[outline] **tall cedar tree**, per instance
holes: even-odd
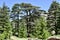
[[[28,33],[27,37],[29,36],[30,33],[32,33],[30,32],[31,28],[28,27],[31,27],[30,23],[31,24],[31,22],[32,21],[30,16],[31,16],[31,13],[34,8],[37,8],[34,6],[31,5],[31,4],[27,4],[27,3],[15,4],[12,9],[13,14],[16,14],[17,15],[18,20],[21,20],[19,18],[20,11],[23,11],[24,12],[24,15],[26,13],[26,15],[24,16],[25,17],[26,23],[27,25],[26,26],[27,26],[26,28],[27,28],[27,33]],[[15,30],[16,30],[16,32],[18,32],[18,34],[22,35],[18,32],[18,30],[21,30],[19,29],[20,26],[18,25],[20,24],[19,21],[17,21],[17,25]],[[14,20],[16,16],[13,17],[14,19],[13,19]],[[17,14],[18,14],[18,15]],[[17,29],[17,30],[16,29]],[[22,36],[23,36],[23,35]]]
[[[39,8],[30,4],[25,3],[21,3],[20,6],[22,8],[24,8],[23,11],[24,12],[26,13],[25,17],[26,16],[25,18],[26,22],[27,26],[26,24],[27,30],[27,35],[28,33],[27,37],[30,37],[31,31],[34,24],[34,19],[32,15],[33,14],[33,10]]]

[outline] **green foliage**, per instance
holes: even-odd
[[[27,36],[27,28],[25,24],[26,24],[24,20],[23,19],[21,23],[20,21],[19,33],[19,37],[22,38],[26,38]]]
[[[47,29],[47,23],[45,19],[43,18],[45,17],[40,17],[41,29],[40,31],[42,32],[40,34],[42,39],[45,39],[49,37],[50,35],[50,34]]]
[[[50,35],[50,34],[47,29],[47,24],[45,19],[43,18],[45,17],[40,17],[39,19],[35,20],[35,25],[31,34],[30,34],[32,38],[38,38],[45,39],[49,37]]]
[[[9,13],[9,10],[4,4],[2,8],[1,7],[0,18],[0,40],[3,40],[11,37],[10,36],[12,29],[11,31],[12,27],[11,29],[11,24],[9,20],[9,15],[8,17]]]
[[[5,31],[4,33],[0,34],[0,40],[4,40],[6,33]]]
[[[47,31],[49,30],[44,30],[43,36],[41,36],[45,39],[49,37],[50,36],[52,35]]]
[[[49,24],[47,24],[47,21],[45,20],[45,17],[42,16],[40,16],[41,13],[41,11],[43,11],[43,10],[40,10],[38,9],[39,7],[37,7],[30,4],[27,4],[28,3],[14,4],[12,8],[12,12],[11,13],[13,14],[13,17],[12,17],[13,21],[11,21],[12,22],[12,27],[10,21],[9,21],[10,19],[9,18],[11,17],[9,16],[9,10],[8,7],[6,6],[4,4],[2,8],[0,8],[0,40],[4,40],[10,38],[11,35],[11,30],[13,33],[13,35],[21,38],[25,38],[28,37],[28,36],[32,38],[39,38],[40,39],[41,38],[41,39],[45,39],[48,38],[51,34],[48,32],[50,27],[52,27],[51,29],[54,28],[55,31],[57,32],[58,35],[58,31],[60,31],[60,6],[59,6],[59,3],[56,2],[56,1],[53,2],[50,7],[49,10],[48,10],[49,14],[48,14],[49,16],[48,17],[52,17],[47,20],[50,20],[52,18],[52,21],[48,21]],[[54,23],[55,25],[52,26],[50,25],[51,24],[51,22]],[[20,20],[19,18],[21,18]],[[53,27],[53,26],[55,26],[55,27]],[[19,14],[22,14],[22,15]],[[52,13],[50,14],[50,13]],[[55,16],[53,17],[53,16]],[[14,29],[12,30],[12,29]],[[43,12],[42,12],[43,13]],[[23,16],[22,15],[23,15]],[[49,22],[50,22],[50,23]],[[14,25],[14,26],[13,26]],[[48,26],[47,25],[48,25]],[[28,32],[29,31],[29,32]],[[17,33],[17,34],[16,33]]]
[[[48,28],[51,28],[49,31],[52,32],[50,30],[52,30],[52,29],[55,30],[55,34],[59,34],[60,24],[60,4],[58,2],[54,1],[53,1],[48,11],[49,11],[49,16],[51,16],[47,18],[49,18],[48,21],[49,22],[48,26],[49,24]],[[50,20],[51,20],[51,21],[50,22]],[[51,24],[52,24],[52,25],[51,26]]]

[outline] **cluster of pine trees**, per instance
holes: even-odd
[[[13,35],[18,36],[16,37],[25,38],[27,37],[30,38],[28,37],[33,38],[39,38],[43,39],[48,37],[49,35],[50,37],[50,34],[47,29],[47,23],[45,18],[43,17],[45,16],[41,16],[42,12],[44,14],[45,11],[44,10],[40,10],[39,7],[31,5],[32,4],[22,3],[20,4],[15,4],[12,8],[12,13],[11,18],[13,19],[13,23],[12,21],[13,25],[14,29],[13,27],[14,31],[13,29]],[[15,24],[15,28],[14,26]]]
[[[53,31],[57,32],[54,34],[60,34],[60,24],[59,26],[60,22],[60,4],[55,1],[54,0],[50,7],[48,11],[48,14],[45,10],[41,10],[40,7],[34,6],[31,4],[27,3],[23,3],[19,4],[19,3],[14,4],[11,10],[5,5],[5,2],[1,8],[0,6],[0,40],[8,39],[12,36],[16,36],[20,38],[28,38],[26,37],[31,38],[37,38],[44,39],[49,37],[50,35],[51,37],[51,31],[55,30]],[[47,15],[45,19],[45,17],[46,16],[41,14],[46,14]]]

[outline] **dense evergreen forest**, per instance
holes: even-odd
[[[11,36],[15,36],[21,38],[32,38],[45,39],[51,36],[58,35],[60,35],[60,4],[58,2],[54,1],[53,1],[50,6],[47,13],[45,10],[41,10],[40,7],[27,3],[20,3],[22,4],[17,3],[12,6],[11,11],[9,7],[4,4],[6,3],[3,3],[3,5],[4,6],[0,7],[0,40],[5,40],[10,39]]]

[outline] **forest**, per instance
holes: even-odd
[[[29,3],[22,3],[18,4],[20,3],[16,3],[12,6],[11,10],[4,2],[3,5],[1,8],[0,6],[0,40],[11,40],[11,36],[14,36],[20,38],[34,38],[43,39],[41,40],[45,39],[44,40],[51,36],[59,36],[60,38],[60,4],[58,2],[54,1],[53,1],[50,6],[48,10],[49,11],[43,10],[39,7],[31,4]]]

